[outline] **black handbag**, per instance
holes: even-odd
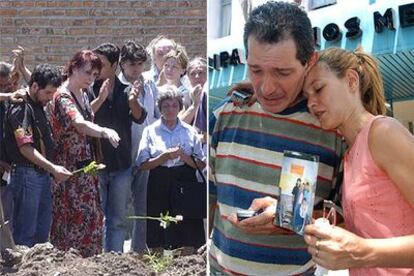
[[[186,177],[175,182],[171,190],[171,198],[170,196],[171,204],[171,210],[173,215],[182,215],[184,219],[201,219],[206,218],[207,212],[207,188],[206,181],[201,171],[198,167],[192,155],[191,156],[201,176],[202,176],[203,182],[198,182],[195,173],[194,169],[188,166],[185,166],[187,169],[178,173],[182,173],[193,174],[189,177]]]

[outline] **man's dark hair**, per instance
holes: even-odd
[[[50,85],[54,87],[58,87],[61,85],[62,81],[62,76],[60,71],[57,67],[47,64],[39,64],[41,65],[37,65],[31,75],[31,77],[28,83],[29,87],[35,82],[36,82],[39,87],[39,89],[43,89],[48,85]]]
[[[147,59],[147,54],[146,50],[142,45],[131,40],[129,40],[122,46],[120,54],[120,64],[129,60],[133,62],[145,62]]]
[[[275,2],[271,1],[259,6],[252,11],[245,25],[244,32],[244,42],[246,51],[246,55],[248,55],[248,38],[253,35],[257,41],[261,43],[275,43],[292,38],[294,40],[297,50],[297,59],[304,65],[310,59],[311,55],[314,51],[314,41],[312,28],[310,20],[305,12],[295,5],[284,2]]]
[[[111,43],[105,43],[101,44],[93,50],[94,53],[102,55],[106,57],[110,63],[111,65],[119,61],[120,50],[119,47]]]

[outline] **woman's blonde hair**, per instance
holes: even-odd
[[[189,61],[189,59],[185,49],[183,45],[177,44],[177,45],[176,49],[171,49],[168,53],[164,55],[164,63],[167,59],[171,58],[176,59],[178,63],[184,71],[186,71]]]
[[[356,71],[359,77],[359,87],[361,96],[361,100],[365,109],[369,112],[375,115],[380,115],[385,114],[386,110],[385,105],[385,98],[384,94],[383,81],[379,70],[377,61],[370,55],[364,52],[361,47],[359,47],[352,52],[339,48],[329,48],[324,50],[319,53],[319,62],[324,62],[337,77],[341,78],[345,77],[346,71],[350,69]]]

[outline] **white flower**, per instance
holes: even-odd
[[[183,216],[181,215],[176,215],[175,218],[176,221],[182,221],[183,220]]]
[[[160,224],[160,226],[164,228],[165,230],[167,227],[167,223],[165,221],[161,221]]]

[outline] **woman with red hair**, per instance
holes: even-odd
[[[92,161],[97,159],[91,137],[107,138],[115,148],[118,144],[119,136],[114,130],[102,127],[93,123],[94,115],[85,90],[94,82],[102,67],[101,60],[90,50],[81,50],[74,55],[65,69],[67,79],[59,89],[54,98],[50,107],[50,119],[57,148],[56,159],[57,163],[73,171],[87,165]],[[82,256],[86,257],[101,253],[102,249],[102,238],[103,214],[100,203],[97,177],[90,174],[82,173],[74,176],[64,182],[54,184],[52,189],[54,202],[53,209],[53,220],[51,234],[51,243],[61,250],[67,250],[72,247],[79,250]]]

